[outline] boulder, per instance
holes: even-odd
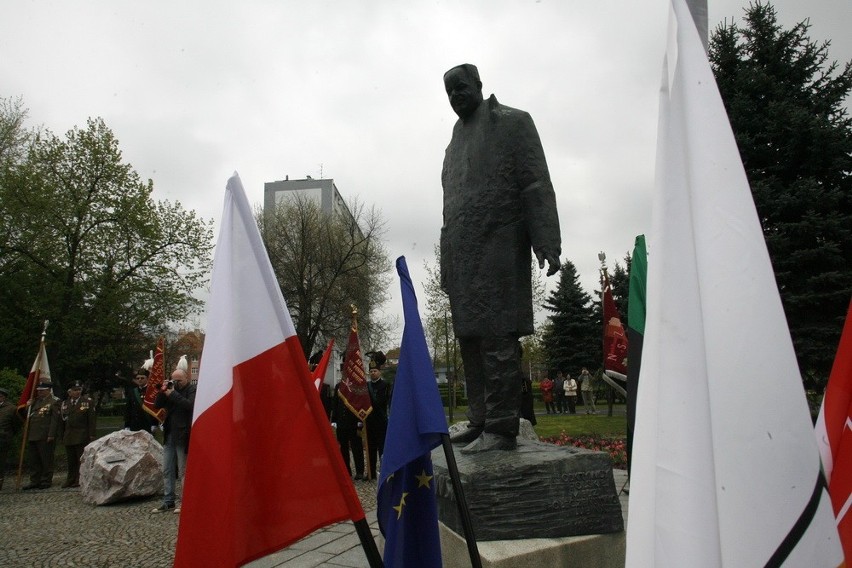
[[[149,497],[163,492],[163,449],[159,442],[149,433],[145,431],[135,432],[120,430],[98,439],[87,445],[84,451],[80,468],[80,478],[81,494],[84,502],[96,505],[102,505],[142,497]]]

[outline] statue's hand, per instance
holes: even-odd
[[[543,269],[545,265],[546,260],[548,264],[547,276],[551,276],[560,270],[561,264],[558,255],[552,253],[554,252],[544,249],[540,249],[535,251],[536,257],[538,261],[540,269]]]

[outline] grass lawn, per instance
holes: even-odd
[[[572,437],[589,436],[612,437],[626,437],[626,415],[616,413],[611,417],[599,413],[595,415],[578,414],[574,415],[536,415],[537,424],[534,428],[539,437],[546,438],[558,436],[563,432]]]
[[[561,414],[551,415],[545,414],[543,406],[535,408],[537,424],[534,428],[540,438],[547,438],[557,436],[563,433],[572,437],[588,436],[615,437],[621,438],[626,437],[626,418],[624,405],[615,405],[613,417],[607,416],[607,406],[603,404],[597,404],[597,415],[586,415],[584,407],[578,406],[576,415],[565,415]],[[466,421],[465,413],[468,407],[456,407],[454,410],[453,423]]]

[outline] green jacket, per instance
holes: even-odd
[[[74,445],[87,444],[95,439],[96,419],[95,407],[91,398],[87,396],[81,396],[73,403],[69,398],[59,403],[59,414],[60,418],[58,436],[64,445],[69,446]]]
[[[49,438],[56,438],[59,421],[58,399],[51,395],[44,398],[36,398],[33,402],[31,409],[28,430],[27,440],[32,442],[39,441],[43,441]]]

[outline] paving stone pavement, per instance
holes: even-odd
[[[159,497],[102,506],[84,504],[77,489],[59,489],[65,474],[57,474],[50,490],[14,491],[15,480],[11,474],[5,478],[4,490],[0,491],[0,568],[68,567],[105,568],[164,568],[172,566],[177,535],[179,516],[173,513],[151,514],[151,510],[162,502]],[[283,550],[248,564],[249,568],[308,568],[321,566],[355,568],[367,568],[368,564],[351,521],[326,527]],[[384,545],[376,520],[375,482],[357,481],[355,485],[380,552]],[[624,488],[627,473],[623,470],[614,470],[616,490]],[[622,509],[626,520],[627,510],[627,495],[621,492]]]
[[[65,478],[65,473],[55,474],[52,488],[44,490],[16,491],[14,475],[9,473],[0,492],[0,568],[69,567],[106,568],[166,568],[172,566],[177,535],[179,515],[171,513],[151,514],[151,510],[161,504],[161,497],[157,497],[102,506],[93,506],[83,502],[78,489],[59,489]],[[284,550],[249,564],[253,568],[331,566],[357,567],[368,566],[351,522],[326,527]],[[381,552],[383,546],[375,518],[375,483],[357,481],[355,485]]]

